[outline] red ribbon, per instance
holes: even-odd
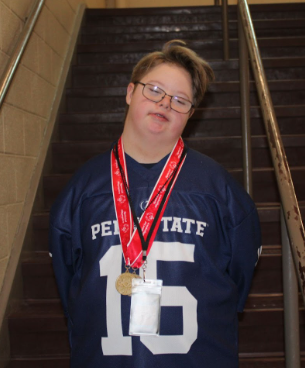
[[[131,211],[122,176],[114,153],[112,149],[111,158],[111,171],[113,195],[115,207],[123,253],[126,265],[136,268],[140,268],[143,264],[142,253],[142,246],[140,237],[136,228],[134,231],[134,225]],[[180,161],[184,146],[183,140],[179,138],[168,159],[157,181],[148,201],[149,205],[140,218],[139,222],[143,235],[144,239],[146,239],[159,207],[170,181],[168,179],[173,173]],[[185,159],[185,156],[181,163],[167,197],[150,239],[146,254],[148,255],[154,240],[172,190]],[[128,179],[126,162],[122,138],[120,138],[117,145],[118,155],[128,186]]]

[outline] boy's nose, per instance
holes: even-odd
[[[165,108],[170,108],[171,102],[171,96],[167,95],[166,94],[158,104],[159,104],[159,105],[164,107]]]

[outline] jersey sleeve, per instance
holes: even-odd
[[[254,270],[260,254],[261,248],[261,243],[260,228],[256,209],[254,208],[248,216],[239,224],[235,227],[230,229],[229,233],[232,249],[231,259],[229,267],[229,274],[237,286],[238,290],[238,312],[242,312],[251,286]]]
[[[231,216],[230,225],[228,229],[228,234],[231,247],[231,258],[228,270],[230,276],[237,286],[238,290],[238,312],[242,312],[251,286],[254,270],[258,260],[261,250],[261,235],[259,219],[257,210],[252,200],[242,187],[237,186],[231,191],[229,191],[229,199],[228,203]]]
[[[49,237],[49,242],[50,256],[52,257],[53,269],[54,271],[58,289],[64,310],[66,317],[69,318],[68,311],[68,298],[69,290],[72,278],[74,273],[73,269],[72,254],[72,243],[71,234],[55,227],[54,225],[50,224]]]
[[[59,293],[66,316],[70,322],[68,307],[69,294],[73,280],[80,268],[82,252],[81,241],[80,236],[78,236],[79,227],[78,212],[78,205],[79,199],[73,185],[73,178],[56,200],[50,212],[49,237],[49,250],[52,260],[53,268]]]

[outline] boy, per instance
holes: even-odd
[[[50,249],[59,290],[68,323],[71,348],[71,368],[119,367],[130,368],[176,367],[238,368],[238,324],[237,311],[241,312],[247,297],[260,247],[260,233],[257,212],[251,199],[223,168],[207,157],[187,148],[180,137],[189,118],[202,99],[207,86],[213,75],[211,68],[181,41],[172,41],[165,44],[162,51],[147,55],[136,66],[127,89],[126,101],[128,106],[122,136],[110,151],[91,160],[75,175],[53,206],[50,217]],[[147,302],[148,291],[144,292],[143,298],[131,308],[131,278],[145,287],[158,279],[163,281],[161,304]],[[157,315],[161,310],[160,334]],[[145,279],[144,283],[138,279],[138,274]]]

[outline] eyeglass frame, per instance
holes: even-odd
[[[154,84],[148,83],[144,83],[137,81],[133,83],[136,84],[140,84],[143,86],[142,93],[143,96],[150,101],[155,102],[157,103],[162,101],[165,97],[165,96],[169,96],[170,98],[170,105],[171,109],[179,113],[184,114],[188,114],[194,107],[193,103],[189,100],[179,96],[170,95],[166,93],[163,89],[158,86]],[[144,90],[146,85],[150,85],[156,87],[164,93],[164,95],[159,101],[155,101],[148,98],[144,95]],[[178,111],[173,108],[172,107],[172,98],[178,98],[186,101],[191,103],[191,105],[190,109],[186,112],[182,112]]]

